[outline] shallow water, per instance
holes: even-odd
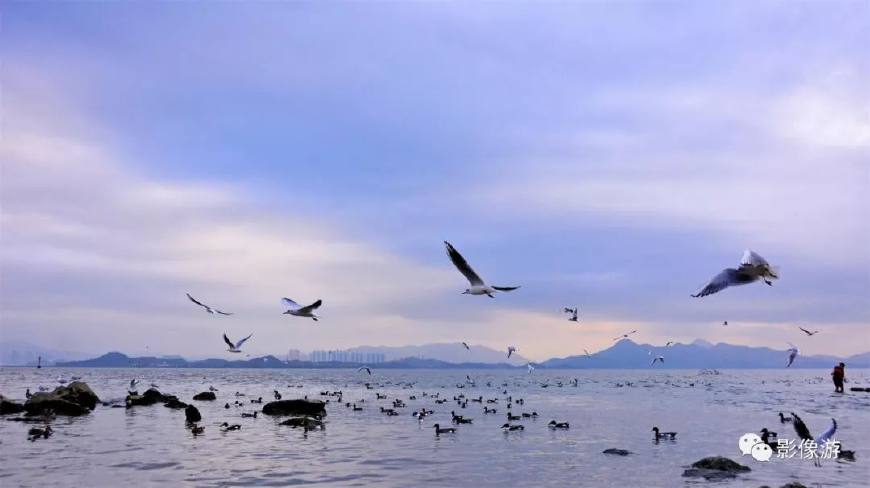
[[[4,488],[37,485],[145,486],[158,484],[202,486],[284,486],[310,484],[349,486],[686,486],[713,483],[681,476],[685,466],[707,455],[725,455],[753,469],[734,480],[714,483],[718,487],[780,485],[797,480],[808,486],[867,486],[870,473],[870,393],[833,394],[827,370],[731,370],[712,375],[686,370],[537,370],[530,374],[509,371],[375,370],[371,377],[353,370],[254,370],[1,368],[0,394],[23,399],[25,387],[56,386],[55,377],[81,376],[104,401],[122,401],[130,378],[140,378],[140,393],[153,381],[160,389],[200,408],[206,432],[195,438],[184,427],[184,412],[157,405],[129,409],[98,406],[92,414],[78,418],[57,417],[52,438],[29,443],[24,422],[0,421],[0,483]],[[776,412],[797,412],[816,435],[828,427],[832,416],[840,423],[836,437],[848,449],[857,450],[857,463],[824,460],[819,468],[808,460],[775,458],[765,464],[739,455],[737,438],[766,426],[784,438],[797,439],[790,425],[780,425]],[[307,432],[279,425],[277,417],[241,418],[240,413],[261,409],[248,400],[262,396],[267,403],[276,388],[287,398],[329,399],[326,430]],[[505,421],[506,391],[526,404],[512,406],[513,413],[537,411],[538,420],[524,419],[525,431],[505,434],[499,428]],[[498,398],[498,415],[483,415],[481,404],[469,402],[464,410],[451,401],[459,393],[471,397]],[[450,425],[450,410],[474,419],[473,425],[459,425],[457,434],[435,437],[432,424]],[[361,402],[364,410],[358,413],[319,394],[323,390],[343,390],[343,402]],[[650,431],[653,425],[679,432],[676,442],[653,443]],[[193,402],[191,397],[211,385],[219,389],[217,402]],[[378,411],[397,397],[406,401],[400,416],[388,417]],[[870,370],[850,370],[850,385],[870,386]],[[410,413],[423,406],[436,412],[420,424]],[[551,431],[546,425],[550,419],[570,422],[570,431]],[[601,451],[612,446],[634,452],[628,457],[604,455]],[[221,433],[217,425],[225,421],[242,424],[241,431]],[[422,392],[451,400],[438,406]],[[458,389],[469,373],[477,385]],[[245,408],[223,408],[238,399],[246,403]],[[386,393],[388,400],[375,400],[375,392]],[[383,385],[367,391],[363,384]],[[568,384],[577,377],[578,387]]]

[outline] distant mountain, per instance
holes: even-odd
[[[192,361],[187,361],[183,359],[147,357],[130,357],[118,352],[111,352],[96,358],[86,360],[57,363],[59,367],[84,367],[95,368],[100,367],[187,368],[320,368],[324,369],[339,368],[357,368],[364,365],[360,364],[341,362],[330,362],[284,361],[270,355],[262,357],[238,360],[216,359],[216,358]],[[451,363],[434,359],[405,358],[385,362],[371,366],[373,370],[382,369],[486,369],[509,368],[514,367],[506,363]]]
[[[36,365],[38,359],[41,355],[43,365],[51,365],[58,361],[65,361],[83,359],[92,356],[92,354],[77,352],[59,350],[37,346],[26,342],[16,341],[3,341],[0,345],[0,365],[17,366]]]
[[[654,346],[647,344],[638,344],[625,338],[611,347],[588,357],[584,355],[550,359],[539,365],[548,368],[648,368],[653,357],[661,355],[665,358],[664,364],[658,363],[654,368],[677,369],[739,369],[783,368],[786,366],[788,353],[764,347],[752,347],[720,343],[715,345],[705,341],[697,340],[690,344],[675,344],[669,347]],[[799,356],[791,368],[828,368],[841,361],[846,363],[847,367],[864,368],[870,367],[870,352],[845,358],[830,356]]]
[[[506,356],[507,345],[504,351],[499,351],[485,346],[469,344],[470,350],[466,350],[461,343],[437,343],[407,346],[361,346],[349,349],[350,352],[371,353],[384,353],[387,360],[393,360],[410,357],[428,359],[434,359],[446,362],[455,363],[471,362],[480,363],[507,363],[515,365],[525,365],[529,360],[515,352],[508,360]]]

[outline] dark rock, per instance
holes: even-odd
[[[799,482],[791,482],[781,486],[780,488],[807,488],[806,486]]]
[[[65,386],[58,387],[52,392],[35,392],[23,406],[29,415],[36,415],[48,412],[53,412],[60,415],[77,416],[86,414],[94,409],[99,399],[85,382],[75,381]]]
[[[175,409],[183,409],[188,407],[188,404],[179,400],[177,397],[168,395],[165,397],[165,401],[164,406],[168,408]]]
[[[188,405],[185,410],[186,423],[192,423],[201,421],[202,419],[201,415],[199,411],[196,407],[192,405]]]
[[[214,392],[208,391],[206,392],[202,392],[197,394],[193,396],[193,400],[204,401],[209,401],[216,400],[216,396]]]
[[[308,430],[319,428],[323,429],[323,422],[317,419],[309,417],[298,417],[294,418],[291,418],[281,422],[281,425],[288,426],[295,428],[300,427],[304,428]]]
[[[752,471],[749,467],[741,465],[725,457],[716,456],[712,457],[704,458],[692,464],[691,468],[684,470],[683,477],[702,477],[708,480],[718,480],[732,478],[738,473]]]
[[[314,400],[308,400],[296,399],[294,400],[283,400],[267,403],[262,410],[264,414],[271,415],[318,416],[326,416],[325,405],[324,401]]]
[[[2,395],[0,395],[0,415],[14,414],[24,411],[24,405],[12,401],[8,399]]]
[[[857,392],[870,392],[870,388],[856,387],[850,387],[850,391]]]
[[[125,400],[126,407],[130,408],[134,406],[147,406],[167,401],[173,397],[164,395],[154,388],[150,388],[141,395],[138,395],[134,393],[127,396]]]
[[[610,448],[603,451],[604,454],[616,455],[623,456],[627,456],[633,453],[630,452],[630,451],[622,449],[614,448]]]

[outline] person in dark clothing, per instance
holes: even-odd
[[[835,392],[844,392],[843,384],[845,379],[845,363],[841,362],[836,366],[834,367],[831,374],[835,387]]]

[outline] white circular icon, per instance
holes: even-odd
[[[773,454],[772,448],[767,444],[763,442],[760,442],[751,447],[751,455],[756,461],[760,461],[764,462],[769,461]]]
[[[761,442],[761,438],[757,434],[751,433],[746,433],[739,439],[738,443],[738,447],[743,455],[751,454],[753,445]]]

